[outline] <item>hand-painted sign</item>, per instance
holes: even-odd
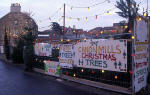
[[[133,62],[133,72],[134,70],[133,79],[133,89],[135,90],[132,90],[136,93],[139,92],[142,88],[146,87],[147,83],[148,70],[149,60],[149,43],[148,43],[149,41],[148,36],[149,38],[148,27],[148,22],[146,22],[142,17],[142,20],[138,21],[136,21],[135,26],[135,31],[134,35],[136,39],[135,38],[135,42],[133,39],[133,46],[134,44],[133,50],[134,52],[133,53],[135,54]]]
[[[88,68],[99,69],[114,71],[122,72],[126,72],[127,70],[127,40],[98,40],[100,41],[95,41],[81,42],[77,44],[74,46],[75,50],[75,61],[74,65],[78,67]]]
[[[148,34],[149,36],[149,34],[148,30],[149,32],[148,27],[148,22],[144,20],[137,20],[135,24],[135,44],[148,44],[149,38]]]
[[[73,61],[74,57],[74,53],[73,50],[74,46],[71,44],[62,44],[61,46],[60,44],[60,49],[59,53],[60,57],[59,59],[60,65],[62,68],[72,68],[73,63],[74,65],[74,59]]]
[[[48,61],[44,61],[45,65],[45,73],[49,75],[55,76],[59,76],[60,74],[60,69],[59,62]]]
[[[134,68],[134,84],[135,92],[141,91],[140,90],[144,87],[146,87],[147,83],[148,68],[148,45],[136,45],[135,48],[134,65],[135,63]]]
[[[52,49],[51,44],[47,43],[36,43],[34,48],[35,52],[35,55],[40,56],[51,56],[52,52]]]
[[[2,46],[0,46],[0,53],[4,53],[4,47]]]

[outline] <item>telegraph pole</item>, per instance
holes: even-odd
[[[63,28],[64,26],[63,31],[64,33],[65,31],[65,7],[66,5],[64,3],[64,7],[63,20]]]

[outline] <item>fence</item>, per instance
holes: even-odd
[[[78,43],[69,44],[65,44],[59,45],[59,48],[52,48],[53,50],[52,55],[48,56],[35,56],[35,60],[36,62],[34,64],[35,68],[39,68],[44,70],[46,74],[52,75],[55,76],[59,76],[64,78],[67,79],[70,77],[71,77],[88,80],[91,81],[99,83],[109,84],[110,85],[117,86],[121,87],[128,88],[132,86],[132,81],[131,83],[132,77],[132,68],[131,61],[132,63],[131,56],[130,58],[132,52],[130,48],[131,46],[131,41],[127,41],[126,39],[127,43],[126,42],[127,46],[126,48],[128,53],[127,54],[127,68],[126,72],[111,71],[109,70],[99,69],[89,68],[79,67],[74,65],[75,59],[73,61],[73,58],[76,52],[74,52],[74,47],[72,48],[72,45],[75,46]],[[57,66],[54,66],[54,64],[57,64]],[[90,43],[90,41],[86,41],[89,43]],[[94,41],[95,40],[91,41],[94,42]],[[57,63],[58,61],[59,63],[59,64]],[[83,44],[85,43],[84,41]],[[50,65],[45,65],[48,64]],[[98,41],[97,39],[96,41]],[[117,41],[119,41],[118,39]],[[57,55],[56,53],[57,51]],[[65,64],[66,63],[68,64]],[[72,65],[69,65],[70,64]]]
[[[123,39],[117,38],[115,37],[116,40],[92,39],[85,41],[85,40],[79,43],[75,42],[67,44],[60,44],[56,46],[51,46],[50,48],[52,52],[53,53],[47,56],[36,56],[35,58],[35,62],[36,60],[34,67],[39,68],[44,69],[46,74],[55,76],[74,81],[88,85],[91,85],[97,87],[101,86],[101,88],[110,89],[114,91],[131,94],[134,94],[138,92],[144,87],[146,87],[147,83],[147,79],[149,60],[149,50],[148,43],[143,42],[143,37],[141,40],[141,35],[148,37],[148,33],[149,29],[146,33],[144,33],[147,30],[144,30],[143,35],[139,30],[139,27],[145,28],[147,28],[146,24],[145,23],[143,19],[140,23],[140,21],[136,21],[136,24],[138,27],[135,27],[134,31],[136,31],[127,36],[125,36],[125,38],[132,37],[129,39]],[[49,51],[49,49],[43,49],[45,53]],[[148,41],[149,38],[145,39],[144,41]],[[98,84],[104,84],[102,85],[96,85]],[[42,53],[40,49],[38,50]]]

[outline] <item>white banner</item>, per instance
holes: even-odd
[[[60,66],[63,68],[72,68],[74,63],[74,53],[73,49],[74,51],[74,46],[71,44],[61,44],[60,47],[59,56],[60,54],[59,63],[60,61]]]
[[[47,43],[36,43],[34,47],[35,53],[35,55],[40,56],[51,56],[52,54],[52,48],[51,44]]]
[[[148,27],[148,22],[144,20],[137,20],[135,26],[135,44],[148,44],[149,37],[148,34],[149,36]]]
[[[133,72],[134,72],[132,77],[133,79],[133,89],[135,90],[132,90],[136,93],[139,92],[142,88],[146,87],[147,83],[148,70],[149,62],[149,40],[148,36],[149,38],[148,26],[148,22],[145,22],[147,21],[143,19],[141,20],[137,20],[135,24],[135,30],[134,35],[135,37],[133,50],[136,52],[132,52],[135,54],[133,64],[134,64],[133,67]]]
[[[45,65],[45,74],[51,75],[54,76],[60,76],[60,71],[59,62],[49,61],[44,61]]]
[[[4,46],[0,46],[0,53],[4,53]]]
[[[123,72],[127,72],[127,40],[98,40],[100,41],[95,41],[81,42],[75,45],[75,59],[74,65],[78,67],[89,68],[98,69],[114,71]]]
[[[135,63],[134,67],[135,65],[134,70],[134,84],[135,92],[141,91],[140,90],[144,87],[146,87],[147,83],[148,69],[148,51],[149,53],[148,49],[148,45],[136,45],[135,48],[134,65]]]

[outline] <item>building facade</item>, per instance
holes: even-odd
[[[20,4],[16,3],[15,4],[11,4],[10,11],[10,12],[1,18],[0,19],[0,45],[4,45],[4,40],[5,32],[6,32],[9,42],[10,46],[15,46],[16,42],[19,37],[27,32],[29,32],[24,28],[31,28],[34,30],[32,31],[34,35],[35,33],[36,35],[36,31],[38,31],[38,27],[34,20],[28,15],[29,14],[23,13],[21,12],[21,8]]]

